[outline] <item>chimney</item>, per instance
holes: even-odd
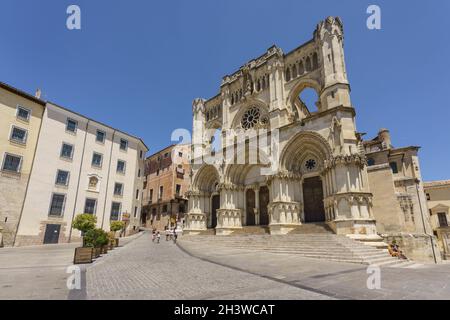
[[[38,88],[35,93],[35,97],[38,99],[42,98],[41,97],[41,93],[42,93],[40,88]]]
[[[385,129],[383,128],[379,130],[378,137],[381,142],[382,142],[383,148],[384,149],[391,149],[392,147],[390,133],[388,129]]]

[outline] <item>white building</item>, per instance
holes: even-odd
[[[69,242],[79,239],[81,233],[71,227],[74,217],[79,214],[88,213],[97,215],[97,226],[109,232],[110,220],[128,220],[127,233],[136,232],[139,225],[144,173],[144,159],[148,148],[141,139],[130,135],[64,108],[48,102],[45,109],[35,157],[23,210],[16,239],[15,246]]]

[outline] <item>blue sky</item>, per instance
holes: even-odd
[[[286,52],[309,40],[318,22],[328,16],[340,16],[344,22],[347,69],[352,90],[352,100],[357,112],[357,129],[372,138],[381,127],[390,128],[394,146],[419,145],[424,180],[450,179],[450,166],[446,166],[450,157],[449,137],[450,101],[450,48],[448,19],[450,4],[449,0],[435,0],[431,2],[345,0],[341,1],[265,0],[168,0],[164,1],[48,0],[2,0],[0,4],[0,80],[31,93],[38,87],[42,89],[44,98],[143,138],[153,152],[170,144],[170,134],[174,128],[191,128],[191,101],[197,97],[208,98],[217,94],[222,76],[231,73],[248,60],[261,54],[274,43]],[[66,27],[66,9],[71,4],[80,5],[82,12],[82,31],[69,31]],[[382,29],[374,32],[366,28],[366,9],[371,4],[380,5],[382,12]]]

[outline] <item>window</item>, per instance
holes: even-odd
[[[147,187],[147,181],[144,181],[143,184],[143,189],[146,189]]]
[[[115,221],[119,220],[120,213],[121,209],[121,203],[115,202],[112,203],[110,219],[111,221]]]
[[[62,170],[58,170],[55,184],[58,185],[63,186],[67,186],[69,181],[69,172],[67,171]]]
[[[137,189],[136,192],[136,200],[139,200],[139,189]]]
[[[63,158],[70,159],[72,159],[73,155],[73,146],[69,144],[63,143],[60,156]]]
[[[16,142],[23,144],[25,144],[27,139],[27,130],[19,128],[20,127],[13,126],[11,132],[10,140]]]
[[[389,164],[391,168],[393,173],[396,174],[398,173],[398,169],[397,164],[396,162],[390,162],[390,164]]]
[[[124,139],[120,139],[120,149],[126,151],[128,148],[128,141]]]
[[[140,177],[141,175],[141,169],[138,170],[138,175],[136,176]]]
[[[180,156],[178,157],[180,157],[184,156],[183,155],[182,151],[181,153],[180,151],[178,155]]]
[[[176,195],[179,196],[181,192],[181,185],[177,184],[176,187]]]
[[[152,201],[153,197],[153,189],[150,189],[150,201]]]
[[[85,202],[85,206],[84,213],[89,214],[90,214],[94,215],[96,212],[97,201],[98,200],[94,199],[87,198]]]
[[[432,200],[431,199],[431,197],[429,193],[427,193],[426,196],[428,201]]]
[[[103,157],[101,154],[95,152],[93,153],[92,162],[92,166],[101,168],[102,167],[102,163]]]
[[[144,151],[140,150],[140,159],[144,158],[143,157],[143,152]]]
[[[446,213],[442,212],[443,213],[438,213],[438,218],[440,227],[448,227],[448,223],[446,215]]]
[[[369,158],[367,161],[368,166],[374,166],[375,164],[375,160],[373,158]]]
[[[165,153],[164,156],[164,158],[168,158],[168,153]]]
[[[163,195],[164,188],[162,187],[164,186],[160,186],[159,190],[159,194],[158,199],[162,199]]]
[[[49,213],[50,216],[59,216],[59,217],[63,215],[64,208],[66,196],[65,194],[53,194],[52,196],[50,208]]]
[[[136,218],[137,217],[138,207],[135,207],[134,210],[134,218]]]
[[[3,161],[2,170],[5,171],[14,172],[19,173],[21,169],[22,157],[6,153]]]
[[[104,131],[98,130],[97,129],[96,136],[96,142],[103,143],[104,143],[106,134]]]
[[[119,173],[123,173],[124,175],[125,171],[126,165],[125,161],[119,160],[118,159],[117,166],[117,172]]]
[[[121,183],[115,183],[114,191],[114,195],[118,196],[122,196],[123,194],[123,184]]]
[[[72,119],[68,118],[66,124],[66,131],[74,133],[76,133],[77,127],[77,123],[78,125],[77,121],[76,121]]]
[[[31,110],[28,109],[20,106],[18,106],[17,109],[16,117],[21,120],[28,122],[30,118],[31,114]]]

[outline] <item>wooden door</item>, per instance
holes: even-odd
[[[322,182],[320,177],[315,177],[311,178],[307,178],[304,180],[303,187],[304,212],[305,216],[305,222],[321,222],[325,221],[325,213],[323,201],[323,189]]]
[[[259,199],[260,219],[260,225],[264,225],[264,226],[269,224],[268,205],[270,200],[269,197],[269,189],[265,186],[264,186],[260,188],[259,193]]]
[[[246,192],[246,209],[247,221],[246,225],[251,226],[255,225],[255,215],[254,211],[255,207],[255,193],[253,189],[248,189]]]
[[[217,211],[220,207],[220,195],[214,195],[212,198],[212,202],[211,221],[211,228],[215,228],[217,225]]]

